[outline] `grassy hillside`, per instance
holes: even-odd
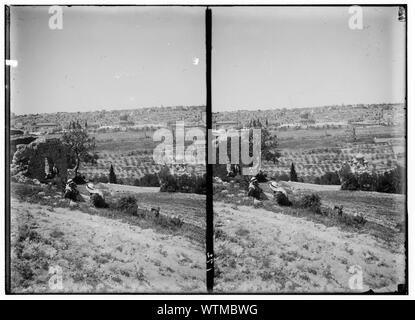
[[[98,186],[104,193],[107,201],[116,202],[121,196],[132,195],[137,198],[140,208],[145,211],[156,205],[160,207],[160,218],[154,219],[131,215],[113,208],[105,209],[95,209],[87,201],[73,206],[57,189],[37,186],[13,184],[11,210],[12,292],[203,292],[205,288],[204,249],[204,219],[205,203],[201,196],[187,194],[178,196],[177,202],[173,202],[170,195],[157,193],[153,188],[119,189],[117,185]],[[62,271],[63,283],[62,289],[54,289],[49,286],[51,268],[59,267]],[[181,224],[170,223],[173,214],[180,217]],[[86,194],[85,190],[80,186],[80,192]]]
[[[362,213],[367,222],[362,224],[352,223],[350,219],[345,219],[335,215],[316,214],[310,210],[296,207],[282,207],[275,204],[270,200],[254,206],[252,199],[246,197],[246,191],[233,182],[223,187],[217,186],[214,198],[215,226],[215,245],[217,273],[216,282],[216,290],[226,292],[260,291],[265,292],[351,292],[373,290],[379,292],[395,292],[399,283],[404,283],[405,261],[404,243],[405,239],[405,197],[401,195],[394,195],[371,192],[356,192],[335,190],[336,186],[321,186],[296,183],[284,183],[292,201],[304,194],[314,193],[321,196],[322,206],[330,210],[336,205],[343,205],[343,215],[352,216],[357,212]],[[361,268],[363,277],[363,287],[359,290],[352,290],[349,285],[354,266]],[[262,188],[267,192],[267,186],[263,183]]]

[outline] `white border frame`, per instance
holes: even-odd
[[[5,295],[5,216],[4,211],[5,189],[4,170],[0,170],[0,191],[1,201],[0,236],[0,300],[77,300],[81,299],[88,300],[197,300],[214,300],[303,300],[415,300],[415,273],[408,271],[409,279],[409,295],[308,295],[304,294],[288,295],[279,294],[275,295],[257,295],[253,294],[245,295],[217,295],[213,294],[191,295],[182,294],[178,295],[155,294],[135,295],[109,295],[57,294],[39,295],[35,294],[27,295],[20,295],[16,294],[10,295]],[[147,0],[140,2],[124,0],[123,5],[217,5],[293,5],[297,4],[310,5],[323,5],[348,4],[353,5],[358,3],[349,1],[320,1],[316,2],[294,1],[230,1],[223,2],[211,0],[207,1],[174,0],[158,1]],[[409,261],[407,269],[415,271],[415,252],[414,248],[415,242],[415,232],[414,219],[410,213],[414,206],[414,195],[411,182],[414,177],[414,169],[409,165],[414,154],[414,149],[408,144],[407,156],[408,184],[408,255]],[[413,89],[414,69],[413,62],[409,57],[415,57],[414,43],[415,36],[413,20],[415,16],[415,6],[408,5],[408,1],[400,1],[366,0],[364,4],[383,4],[394,5],[407,4],[408,27],[407,65],[408,87]],[[40,0],[36,1],[25,1],[17,0],[13,1],[2,2],[2,8],[0,24],[4,27],[4,5],[50,5],[51,1]],[[408,125],[407,138],[413,137],[413,128],[409,125],[415,122],[414,115],[410,112],[414,107],[414,99],[408,88],[408,107],[407,118]],[[54,4],[58,4],[117,5],[115,0],[110,1],[106,0],[96,1],[85,0],[81,1],[60,1],[53,0]],[[1,131],[0,129],[1,148],[0,167],[4,168],[5,155],[4,134],[5,114],[4,109],[0,115]],[[0,42],[4,56],[4,29],[2,29]],[[1,67],[1,75],[4,89],[4,75],[5,68]],[[4,91],[2,88],[0,100],[5,102]]]

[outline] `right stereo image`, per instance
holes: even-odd
[[[406,6],[330,6],[212,7],[212,142],[214,153],[210,160],[212,164],[215,269],[213,292],[218,293],[320,294],[333,293],[407,293],[407,189],[406,184],[407,160],[406,12]]]

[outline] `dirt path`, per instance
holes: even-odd
[[[204,249],[183,237],[157,233],[150,229],[144,229],[115,220],[64,208],[55,208],[22,202],[12,199],[11,215],[13,259],[19,269],[28,270],[25,274],[28,278],[23,280],[21,275],[12,277],[15,281],[15,292],[51,292],[48,282],[50,278],[49,267],[60,267],[63,273],[63,292],[203,292],[205,288]],[[29,225],[35,236],[21,240],[22,231],[17,226]],[[23,248],[18,259],[14,248],[19,248]]]
[[[403,247],[393,248],[387,243],[365,234],[344,232],[335,227],[329,227],[303,219],[262,209],[215,202],[214,206],[216,235],[215,245],[216,265],[219,269],[216,281],[216,290],[230,292],[258,291],[269,292],[344,292],[373,290],[377,292],[392,292],[396,290],[399,283],[404,283],[405,258]],[[350,279],[357,279],[361,268],[363,284],[359,290],[359,285],[348,286]]]

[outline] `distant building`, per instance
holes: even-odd
[[[303,125],[311,125],[316,123],[317,122],[313,119],[306,118],[302,118],[301,120],[300,118],[300,124]]]
[[[36,123],[36,124],[31,126],[30,131],[40,133],[42,134],[47,133],[51,133],[56,132],[62,129],[62,128],[59,124],[55,123],[47,122],[49,123]]]
[[[220,121],[214,122],[214,128],[215,130],[226,129],[237,129],[237,128],[239,124],[237,121],[232,121],[232,120],[230,121]]]
[[[133,126],[136,124],[133,121],[129,120],[120,120],[118,124],[120,125],[118,126],[124,127],[129,126]]]
[[[283,123],[278,126],[278,129],[288,129],[295,128],[299,128],[302,126],[298,123]]]
[[[343,127],[347,127],[348,123],[344,121],[339,121],[335,122],[319,122],[309,126],[309,127],[314,128],[324,128]]]
[[[375,126],[379,125],[379,122],[376,120],[368,120],[364,121],[349,121],[350,126],[351,125],[358,126],[362,127]]]

